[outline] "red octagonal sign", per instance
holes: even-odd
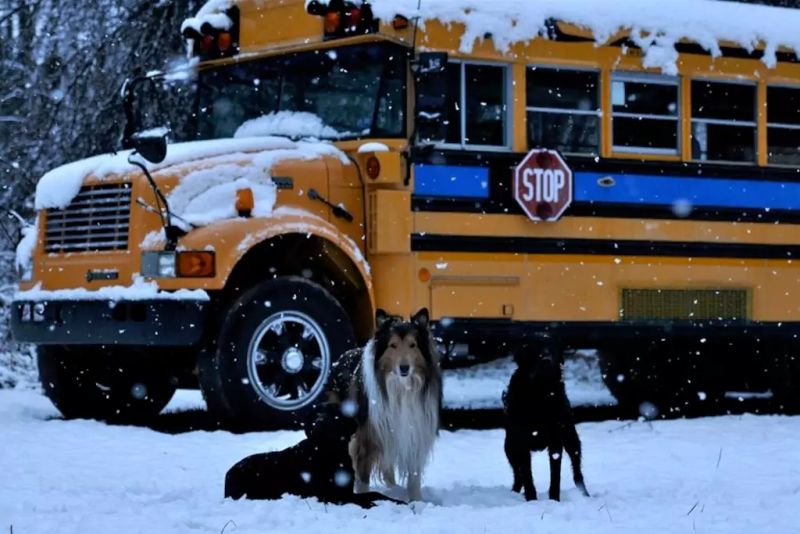
[[[545,149],[535,149],[530,151],[520,164],[516,167],[514,177],[514,197],[532,221],[557,221],[572,202],[573,194],[573,177],[572,172],[557,151]]]

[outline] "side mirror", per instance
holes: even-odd
[[[447,68],[448,57],[447,53],[420,53],[415,64],[416,96],[416,112],[417,134],[420,141],[429,142],[436,142],[443,141],[445,137],[445,117],[448,100]]]
[[[162,127],[135,133],[131,138],[131,143],[134,151],[140,155],[149,162],[155,164],[161,163],[166,157],[167,151],[167,139],[169,132],[168,128]]]

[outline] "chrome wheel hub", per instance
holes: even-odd
[[[282,311],[267,317],[256,329],[249,345],[247,360],[248,378],[250,386],[256,391],[262,401],[274,408],[284,411],[292,411],[308,405],[321,393],[326,381],[331,362],[331,355],[327,339],[322,329],[315,319],[299,311]]]

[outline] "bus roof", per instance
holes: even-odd
[[[667,3],[650,0],[616,0],[609,2],[594,0],[438,0],[370,0],[370,5],[374,14],[383,21],[391,21],[397,14],[412,20],[419,18],[422,22],[420,28],[424,34],[425,21],[435,21],[462,29],[459,51],[468,55],[475,44],[489,37],[500,52],[508,52],[513,45],[547,35],[553,21],[559,21],[562,32],[603,44],[625,37],[644,51],[643,66],[657,68],[669,74],[676,73],[678,54],[674,45],[684,40],[698,44],[714,56],[721,56],[721,48],[729,45],[750,51],[763,50],[762,60],[769,68],[776,64],[778,51],[800,51],[800,10],[717,0],[671,0]],[[294,12],[310,0],[210,0],[189,23],[198,26],[205,22],[215,25],[226,23],[218,16],[233,6],[239,6],[244,18],[248,9],[261,11],[260,17],[266,25],[271,17],[264,18],[264,11],[281,10],[288,16],[290,5]],[[297,17],[298,13],[290,20],[281,20],[276,24],[288,36],[319,33],[320,23],[318,17]],[[363,0],[351,0],[353,4],[360,5]],[[296,31],[286,30],[294,24]],[[325,5],[329,0],[317,0]]]

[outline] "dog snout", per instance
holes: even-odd
[[[403,363],[398,366],[399,374],[403,377],[409,376],[408,375],[410,371],[410,365]]]

